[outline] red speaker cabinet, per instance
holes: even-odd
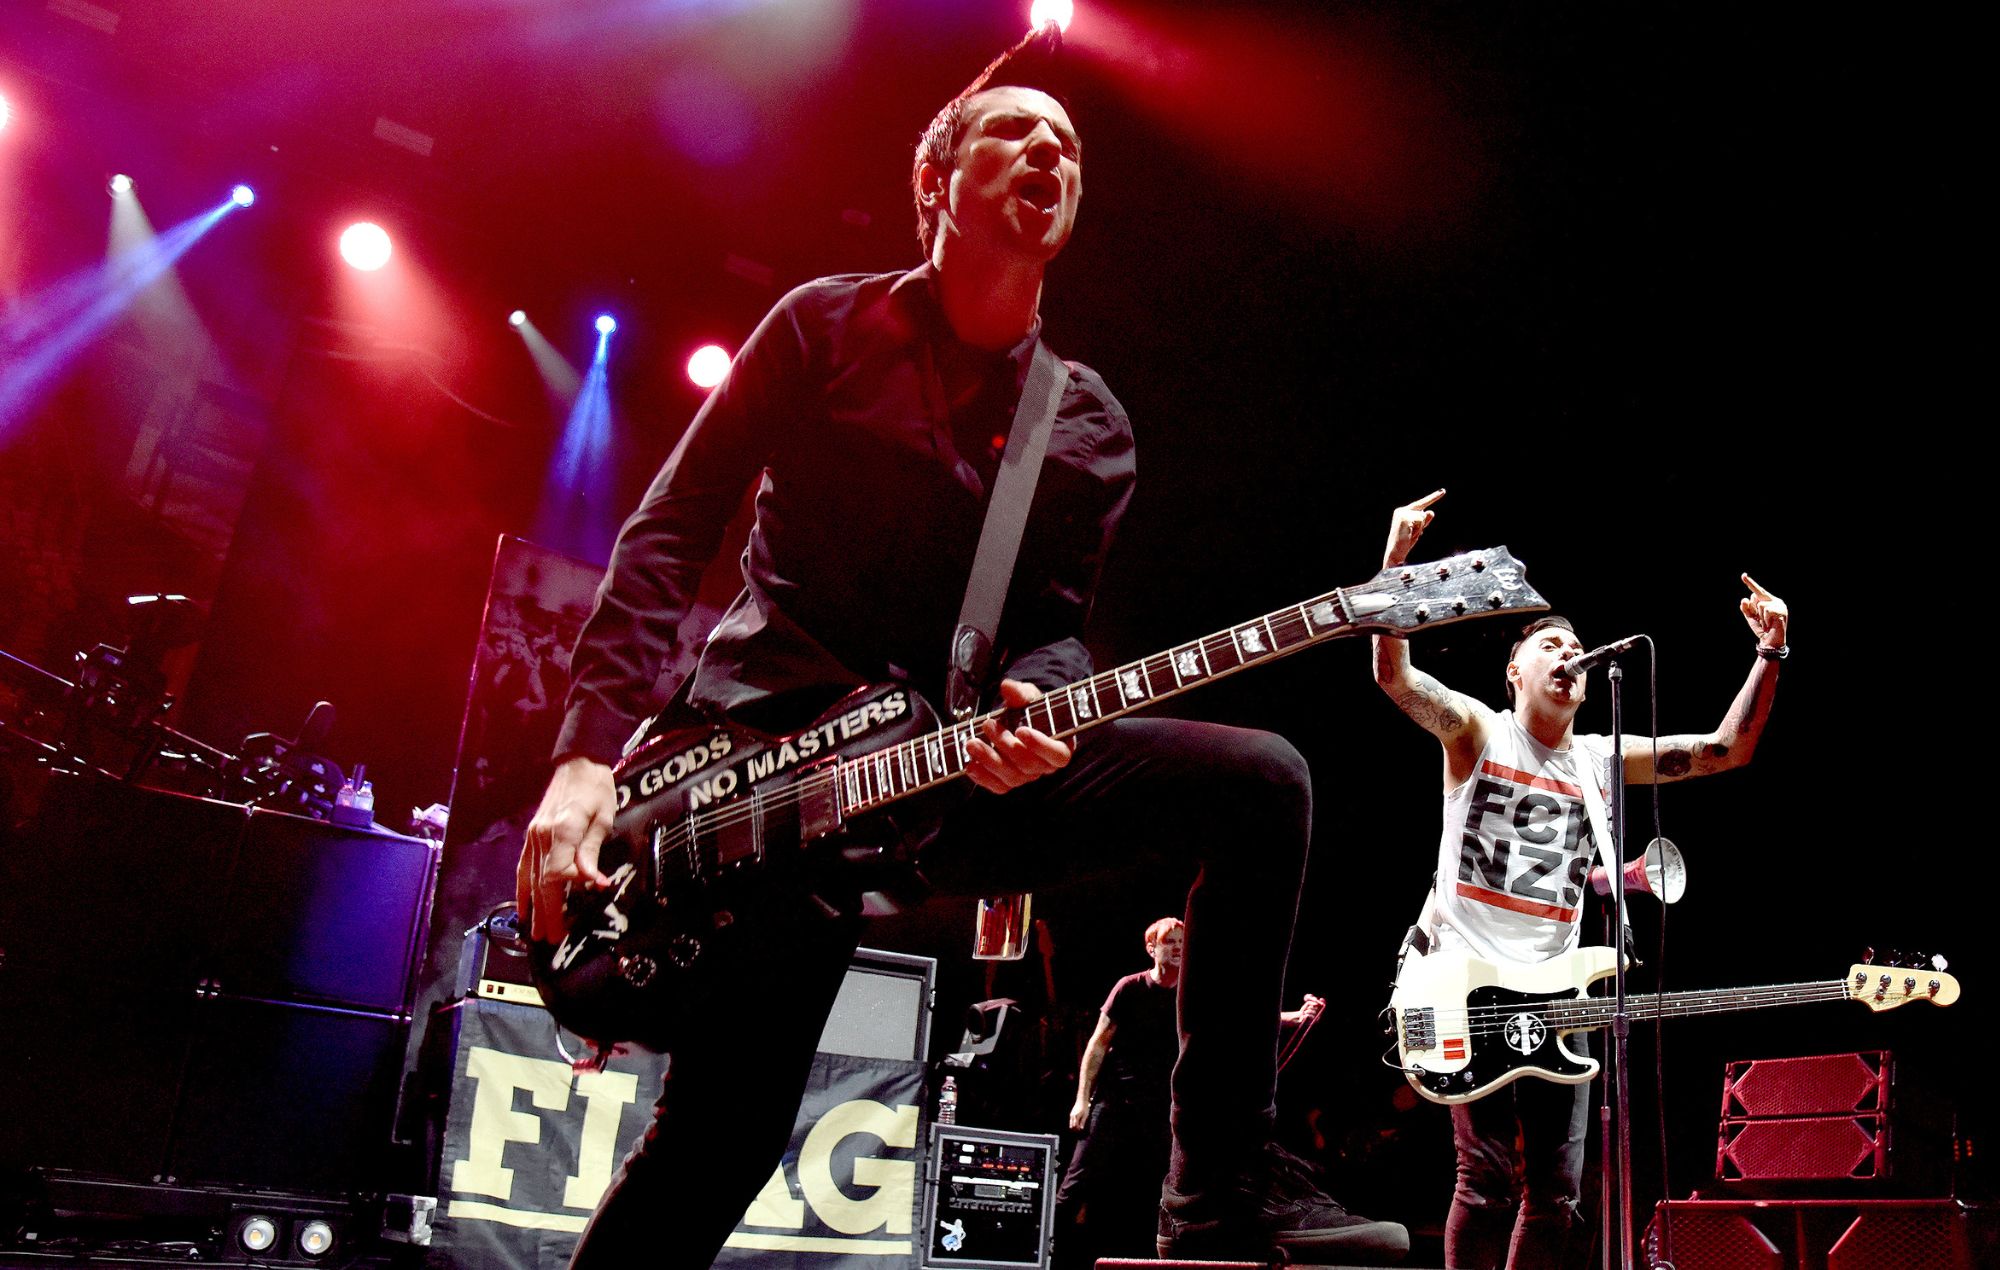
[[[1671,1220],[1671,1261],[1676,1270],[1971,1270],[1996,1264],[1996,1229],[1991,1214],[1957,1200],[1698,1200],[1661,1202],[1644,1238],[1648,1264],[1662,1264],[1668,1253],[1665,1223]]]
[[[1725,1070],[1715,1175],[1720,1183],[1876,1180],[1887,1177],[1892,1170],[1890,1122],[1893,1058],[1886,1050],[1832,1055],[1731,1062]]]

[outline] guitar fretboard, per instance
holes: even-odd
[[[1060,740],[1217,678],[1276,659],[1353,629],[1354,616],[1348,592],[1337,590],[1049,692],[1024,708],[990,712],[912,740],[839,762],[828,776],[836,782],[842,815],[864,812],[963,776],[969,760],[968,744],[991,722],[1003,727],[1025,725]]]
[[[1655,1018],[1676,1018],[1815,1002],[1845,1000],[1850,993],[1846,981],[1837,980],[1772,986],[1687,991],[1664,994],[1640,994],[1627,996],[1627,1014],[1640,1022]],[[1559,1029],[1591,1029],[1610,1025],[1616,1004],[1608,998],[1585,998],[1552,1006],[1547,1019]]]

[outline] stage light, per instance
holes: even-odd
[[[614,318],[609,314],[599,315],[595,322],[595,329],[602,335],[608,336],[616,330],[617,324]]]
[[[238,1230],[238,1240],[245,1250],[255,1253],[269,1251],[276,1242],[276,1226],[271,1218],[259,1215],[247,1219]]]
[[[342,233],[339,242],[340,255],[352,267],[365,273],[381,269],[390,259],[392,247],[389,235],[379,226],[366,221],[353,224]]]
[[[697,349],[690,357],[687,363],[687,375],[696,386],[705,389],[713,388],[725,378],[729,370],[731,361],[729,353],[718,345],[710,344]]]
[[[247,208],[252,205],[255,200],[255,194],[250,186],[243,184],[238,184],[231,189],[231,201],[235,206]]]
[[[509,325],[516,328],[523,326],[527,320],[527,316],[523,310],[516,309],[510,313],[507,320]]]
[[[129,193],[133,186],[132,178],[125,174],[120,173],[112,176],[107,183],[107,190],[114,197],[120,197]]]
[[[1072,0],[1033,0],[1030,17],[1030,29],[1038,31],[1051,22],[1055,23],[1061,31],[1067,32],[1072,20],[1074,11]]]
[[[0,130],[4,130],[11,118],[11,107],[5,95],[0,95]]]
[[[323,1220],[311,1220],[300,1227],[296,1239],[299,1252],[305,1256],[315,1258],[323,1256],[332,1249],[335,1241],[331,1226]]]

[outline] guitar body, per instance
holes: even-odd
[[[1587,947],[1542,963],[1503,966],[1460,952],[1442,950],[1406,959],[1391,1000],[1402,1067],[1413,1089],[1431,1101],[1448,1104],[1470,1102],[1525,1075],[1572,1085],[1588,1082],[1600,1070],[1596,1060],[1572,1053],[1562,1041],[1567,1033],[1549,1019],[1549,1006],[1582,998],[1591,984],[1614,973],[1614,949]]]
[[[899,744],[938,727],[937,716],[921,695],[900,684],[857,689],[797,732],[770,736],[726,724],[689,723],[665,715],[614,770],[619,812],[599,855],[599,867],[614,883],[608,890],[571,886],[565,906],[566,935],[560,944],[529,947],[535,982],[559,1024],[596,1042],[630,1041],[652,1049],[670,1049],[675,1021],[708,990],[713,969],[745,941],[762,939],[776,896],[825,892],[827,908],[837,910],[864,892],[917,882],[906,856],[934,824],[920,803],[852,819],[841,814],[835,784],[825,778],[830,765]]]

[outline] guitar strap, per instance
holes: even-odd
[[[1035,489],[1052,432],[1055,414],[1068,378],[1066,366],[1038,339],[995,480],[952,643],[947,686],[947,704],[954,721],[963,721],[977,711],[980,688],[990,668],[994,638]]]
[[[1613,885],[1623,885],[1621,865],[1609,827],[1608,815],[1596,777],[1595,759],[1579,740],[1573,740],[1572,752],[1579,759],[1574,764],[1586,811],[1597,847],[1598,861]],[[1620,738],[1612,737],[1613,761],[1622,761],[1622,744]],[[1629,932],[1629,909],[1626,914],[1626,924]]]

